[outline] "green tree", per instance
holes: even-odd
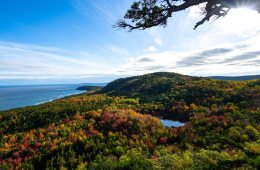
[[[117,167],[122,170],[152,170],[159,169],[159,166],[152,160],[146,158],[139,152],[135,149],[130,149],[126,154],[121,157],[120,158]]]
[[[260,156],[257,156],[254,160],[254,166],[258,169],[260,169]]]
[[[125,153],[123,147],[121,146],[117,146],[115,149],[115,154],[119,156],[123,155]]]
[[[178,156],[174,154],[168,154],[166,155],[165,155],[159,158],[159,162],[161,166],[162,169],[169,170],[181,170],[188,169],[189,165],[190,165],[189,162],[179,156]]]
[[[259,132],[253,127],[251,125],[247,125],[245,129],[246,134],[248,135],[251,140],[257,140],[259,136]]]
[[[229,136],[234,140],[239,140],[240,139],[240,135],[241,135],[239,131],[234,127],[231,127],[229,130]]]
[[[89,165],[89,169],[102,170],[111,170],[115,169],[115,163],[110,159],[106,157],[101,156],[103,155],[98,155],[94,161]]]

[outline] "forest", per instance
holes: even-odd
[[[145,170],[149,169],[164,170],[186,170],[209,169],[213,170],[246,169],[260,170],[260,79],[245,81],[228,81],[182,75],[174,73],[159,72],[140,76],[118,79],[110,83],[102,89],[98,88],[93,91],[67,97],[40,105],[21,108],[0,112],[0,169],[76,169],[81,170],[85,169],[96,170]],[[167,127],[162,124],[159,118],[165,118],[186,123],[181,127]]]

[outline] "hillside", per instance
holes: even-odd
[[[98,92],[76,95],[40,105],[0,112],[0,169],[107,169],[111,170],[138,169],[188,169],[192,170],[199,169],[260,169],[260,80],[246,81],[223,81],[206,78],[191,77],[173,73],[155,73],[115,80]],[[161,123],[158,117],[162,117],[184,121],[186,126],[168,128]]]
[[[158,95],[164,94],[173,91],[171,90],[177,86],[180,86],[186,83],[186,82],[199,80],[203,79],[201,78],[186,76],[174,73],[166,73],[160,72],[158,73],[148,74],[144,75],[118,79],[110,83],[102,89],[101,93],[108,93],[112,95],[118,95],[132,97],[139,97],[143,98],[144,101],[147,96],[158,98]]]
[[[192,100],[192,95],[197,98],[198,97],[207,97],[211,96],[220,95],[224,93],[224,91],[235,91],[240,89],[245,88],[257,81],[225,81],[212,79],[208,78],[187,76],[174,73],[160,72],[140,76],[136,76],[127,78],[118,79],[110,83],[102,89],[101,93],[106,93],[112,95],[135,97],[141,98],[143,101],[156,100],[160,100],[160,97],[165,96],[171,97],[177,99],[177,100],[184,99],[185,101]],[[201,89],[203,91],[197,91]]]
[[[230,81],[216,80],[207,78],[186,76],[173,73],[162,73],[156,73],[120,79],[113,81],[103,88],[100,92],[112,96],[123,96],[140,99],[140,103],[149,105],[150,106],[155,105],[150,110],[148,108],[143,112],[150,113],[156,110],[156,114],[160,114],[164,116],[186,121],[191,116],[191,112],[187,109],[190,105],[197,106],[202,106],[207,108],[216,107],[214,106],[234,105],[242,109],[260,109],[260,92],[259,88],[260,80],[248,81]]]

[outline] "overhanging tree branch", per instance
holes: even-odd
[[[134,2],[131,7],[127,12],[124,17],[125,18],[118,21],[113,27],[119,29],[127,29],[130,31],[137,29],[142,30],[153,27],[158,26],[167,26],[167,21],[173,14],[177,12],[182,11],[190,7],[198,5],[203,4],[202,10],[202,14],[203,18],[194,26],[194,29],[208,21],[212,19],[216,20],[217,19],[224,16],[228,13],[230,9],[244,5],[248,6],[260,12],[260,0],[139,0],[138,2]]]

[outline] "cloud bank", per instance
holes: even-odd
[[[246,74],[260,74],[260,47],[257,42],[260,42],[260,32],[258,35],[243,42],[223,45],[212,48],[188,52],[178,52],[170,51],[158,53],[152,53],[143,55],[133,59],[130,59],[128,63],[122,65],[118,72],[128,74],[142,74],[160,71],[165,71],[174,72],[191,75],[207,76],[220,75],[241,75]]]
[[[46,47],[28,44],[24,44],[4,42],[0,42],[0,79],[66,79],[81,78],[90,77],[109,74],[113,74],[113,68],[101,63],[94,60],[91,55],[85,52],[75,51],[70,51],[62,49],[50,47]]]

